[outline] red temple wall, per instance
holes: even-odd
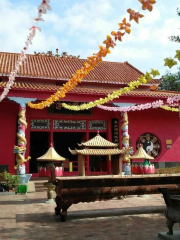
[[[9,165],[9,169],[8,169],[11,173],[15,172],[14,168],[15,162],[15,156],[13,152],[14,145],[16,144],[16,133],[18,109],[18,104],[11,102],[6,103],[2,102],[0,105],[0,114],[1,112],[0,119],[0,164],[5,165]]]
[[[160,139],[161,143],[161,148],[162,150],[160,154],[155,160],[157,162],[176,162],[180,161],[180,153],[179,149],[180,143],[180,133],[179,118],[178,113],[167,111],[160,109],[150,109],[152,110],[147,110],[135,112],[131,112],[128,114],[129,118],[129,134],[132,141],[133,147],[135,151],[136,149],[136,142],[139,136],[144,133],[148,132],[153,134],[155,135]],[[166,140],[171,138],[172,142],[172,147],[171,149],[167,149]],[[152,162],[154,161],[153,159]]]

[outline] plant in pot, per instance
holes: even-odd
[[[10,191],[14,191],[16,186],[18,185],[20,181],[20,177],[16,175],[13,175],[9,173],[6,171],[2,173],[0,173],[0,192]]]

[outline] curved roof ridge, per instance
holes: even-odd
[[[39,161],[65,161],[66,159],[58,154],[55,150],[53,146],[51,146],[45,154],[38,158],[36,159]]]
[[[99,135],[99,131],[96,136],[93,138],[87,141],[80,144],[81,146],[90,147],[116,147],[119,145],[114,143],[113,143],[107,140],[101,136]]]
[[[139,73],[144,75],[145,74],[138,69],[132,65],[127,61],[123,62],[128,65],[135,70],[139,72]]]

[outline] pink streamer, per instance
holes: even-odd
[[[30,32],[28,36],[27,35],[27,40],[25,41],[25,45],[22,50],[15,65],[14,71],[11,72],[9,76],[9,79],[0,97],[0,102],[5,98],[14,83],[15,79],[15,78],[19,69],[19,67],[23,64],[21,63],[26,61],[26,58],[25,51],[27,51],[30,44],[32,44],[32,41],[35,35],[37,30],[41,31],[40,27],[34,26],[33,25],[30,29]],[[34,19],[36,22],[41,21],[43,21],[42,16],[42,14],[46,14],[47,12],[47,10],[51,10],[51,8],[49,4],[50,2],[50,0],[42,0],[42,1],[38,8],[38,17]]]
[[[98,108],[109,111],[122,112],[137,111],[153,108],[160,108],[163,104],[164,106],[164,102],[162,100],[158,100],[156,101],[155,101],[151,103],[141,104],[136,106],[126,107],[111,107],[100,105],[97,106]]]

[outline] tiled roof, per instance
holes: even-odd
[[[155,158],[147,154],[145,150],[144,150],[142,146],[141,145],[133,156],[130,156],[130,159],[151,159],[151,160]]]
[[[19,76],[24,77],[48,79],[69,80],[75,72],[76,70],[81,68],[86,60],[82,59],[74,58],[57,58],[53,56],[51,57],[40,55],[27,55],[27,59],[26,63],[21,66],[18,73]],[[141,76],[142,72],[141,72],[127,62],[121,63],[115,62],[111,62],[103,61],[96,67],[85,77],[83,81],[88,82],[110,83],[117,84],[126,84],[134,80],[136,80]],[[0,75],[9,75],[12,70],[14,70],[15,64],[18,58],[18,54],[14,53],[6,53],[0,52]],[[153,84],[159,84],[161,80],[153,80],[150,85]]]
[[[15,81],[15,82],[11,89],[16,90],[26,90],[30,91],[31,90],[39,92],[49,92],[50,95],[60,89],[61,86],[58,86],[54,83],[39,83],[21,82]],[[94,85],[90,86],[86,86],[78,85],[77,87],[73,89],[70,93],[86,94],[99,95],[105,95],[109,94],[118,89],[118,87],[110,87],[96,86]],[[178,92],[172,92],[156,90],[154,91],[149,91],[141,89],[137,89],[126,94],[123,95],[125,96],[129,96],[148,97],[154,97],[163,98],[172,97],[178,94]],[[6,82],[0,82],[0,89],[4,89]]]
[[[101,136],[98,133],[95,137],[85,142],[81,143],[82,146],[91,147],[116,147],[119,145],[114,143],[113,143],[105,139]]]
[[[54,147],[50,147],[47,152],[43,155],[40,157],[36,159],[39,161],[65,161],[66,159],[58,154],[55,150]]]
[[[124,150],[116,149],[89,149],[77,150],[76,148],[75,152],[76,150],[76,154],[89,155],[99,155],[97,156],[102,155],[115,155],[124,153]]]

